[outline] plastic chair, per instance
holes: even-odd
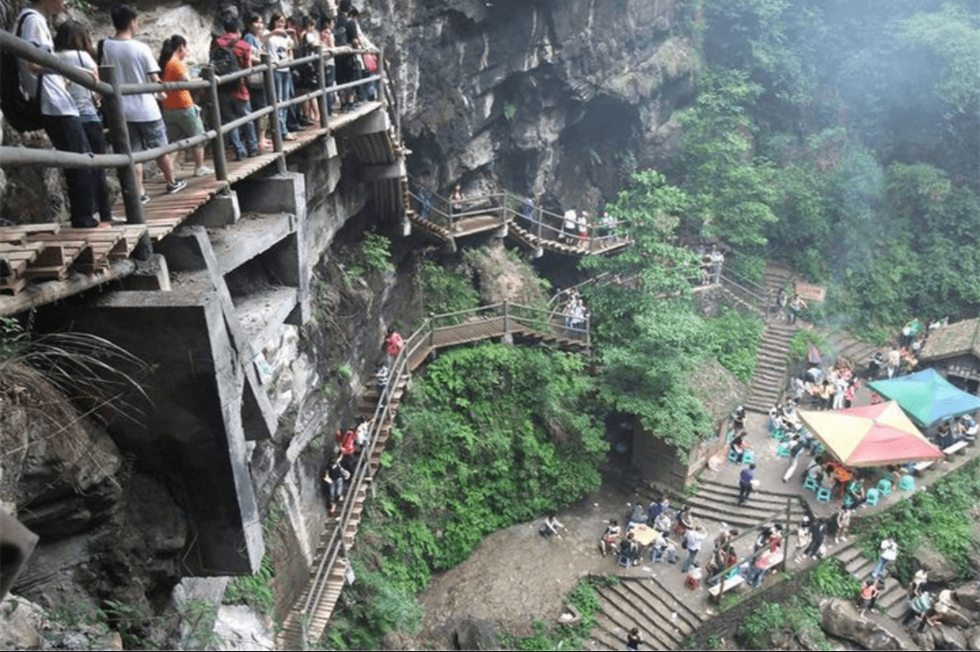
[[[913,476],[909,475],[904,475],[900,480],[899,485],[899,489],[906,492],[914,490],[915,486],[915,482]]]
[[[881,496],[884,497],[890,495],[892,487],[891,481],[885,478],[881,478],[877,486],[877,489]]]
[[[742,458],[742,464],[749,464],[755,461],[754,458],[754,451],[746,449],[748,450],[743,451]]]
[[[651,546],[649,556],[651,563],[661,563],[663,560],[664,550],[658,549],[657,546]]]
[[[629,568],[632,561],[630,555],[626,553],[619,553],[617,560],[617,564],[624,568]]]
[[[782,443],[777,446],[776,452],[777,456],[782,457],[790,457],[790,448],[786,443]]]
[[[804,489],[810,490],[816,492],[818,488],[818,484],[814,476],[807,476],[805,480],[803,485]]]
[[[772,438],[774,439],[781,440],[785,437],[786,431],[780,428],[775,428],[772,432]]]
[[[880,495],[878,490],[874,488],[867,490],[865,504],[869,506],[873,506],[877,505],[879,501]]]
[[[829,502],[831,499],[831,492],[829,488],[823,487],[819,487],[817,490],[816,497],[817,501]]]
[[[812,450],[814,456],[820,455],[826,451],[825,446],[821,443],[817,443],[813,449],[813,452]]]
[[[728,456],[728,460],[734,462],[738,463],[738,454],[733,449],[729,448]]]

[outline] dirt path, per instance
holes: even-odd
[[[426,610],[422,633],[409,642],[416,650],[431,645],[439,649],[454,649],[453,632],[458,623],[469,618],[493,622],[497,630],[519,635],[530,635],[535,619],[555,623],[562,609],[563,599],[582,575],[612,572],[617,568],[611,555],[604,558],[598,553],[597,542],[608,518],[621,518],[632,495],[611,487],[604,487],[557,516],[567,529],[561,537],[547,540],[538,534],[539,522],[520,524],[488,535],[470,557],[457,567],[436,577],[419,597]]]

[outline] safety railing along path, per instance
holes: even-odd
[[[0,146],[0,161],[4,167],[116,168],[122,188],[122,197],[114,210],[126,216],[126,225],[103,225],[94,229],[67,228],[55,223],[0,227],[0,317],[69,296],[133,272],[136,264],[129,258],[144,259],[149,255],[151,242],[165,237],[212,197],[227,192],[230,185],[274,164],[280,173],[286,173],[286,155],[386,105],[383,101],[364,103],[351,112],[329,115],[328,95],[370,84],[379,84],[378,98],[391,97],[383,64],[377,74],[343,85],[325,86],[324,60],[340,55],[367,52],[346,47],[323,51],[282,64],[289,68],[313,62],[319,69],[319,88],[282,102],[276,95],[273,75],[277,67],[265,55],[260,65],[219,77],[209,65],[202,68],[202,79],[182,82],[119,84],[113,66],[101,66],[99,83],[87,73],[5,31],[0,31],[0,48],[42,66],[102,96],[107,128],[115,151],[109,154],[82,154],[46,149]],[[176,90],[202,91],[207,99],[203,104],[205,122],[212,126],[202,134],[138,153],[132,152],[120,101],[122,96]],[[146,181],[145,190],[152,200],[143,206],[136,184],[135,166],[159,157],[210,144],[215,176],[187,177],[188,187],[178,194],[166,195],[163,182]],[[218,107],[218,86],[260,72],[270,105],[223,125]],[[232,130],[267,116],[273,136],[272,151],[236,163],[228,158],[223,137]],[[315,100],[320,106],[321,123],[297,133],[295,141],[283,141],[278,127],[279,109]],[[56,288],[38,281],[60,281]],[[384,64],[383,54],[377,57]]]
[[[435,350],[468,343],[509,336],[516,341],[549,342],[568,350],[589,352],[590,326],[587,318],[581,326],[569,327],[554,319],[549,311],[505,302],[501,304],[429,317],[405,342],[404,347],[392,364],[388,383],[382,388],[365,390],[362,413],[371,418],[371,428],[368,442],[360,453],[338,516],[326,520],[314,559],[309,580],[287,616],[277,637],[277,649],[305,649],[322,637],[347,578],[348,569],[347,558],[362,518],[363,508],[380,465],[380,457],[386,445],[401,398],[408,385],[411,373]]]
[[[540,255],[544,250],[576,256],[609,254],[630,246],[633,242],[626,232],[626,223],[618,221],[608,224],[581,224],[566,220],[564,216],[544,210],[509,192],[490,193],[454,199],[447,199],[423,187],[412,190],[406,187],[403,195],[406,215],[411,222],[439,240],[455,244],[455,239],[496,229],[507,225],[507,235]]]

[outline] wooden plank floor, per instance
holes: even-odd
[[[228,181],[219,181],[212,175],[194,178],[192,164],[179,162],[175,165],[176,175],[187,180],[187,187],[177,193],[168,194],[162,177],[144,181],[144,191],[151,201],[144,205],[145,225],[103,224],[93,229],[78,229],[63,227],[57,223],[24,225],[0,228],[0,294],[16,295],[37,282],[64,279],[76,272],[91,275],[98,274],[114,261],[129,255],[144,233],[154,242],[169,235],[201,207],[232,184],[242,181],[275,164],[281,154],[266,151],[255,157],[235,162],[233,153],[226,149]],[[295,133],[297,139],[283,142],[283,155],[287,156],[304,148],[323,136],[336,131],[383,107],[380,102],[367,102],[353,111],[330,116],[327,128],[309,127]],[[126,214],[121,197],[113,207],[113,214],[121,217]],[[0,296],[0,316],[9,313]],[[177,158],[181,162],[186,154],[182,153]],[[213,160],[206,163],[213,168]]]

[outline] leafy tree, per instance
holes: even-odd
[[[698,80],[698,95],[693,107],[680,113],[678,119],[683,128],[681,139],[685,186],[692,199],[691,215],[700,222],[695,227],[704,235],[720,237],[737,248],[753,248],[765,245],[764,227],[778,220],[772,209],[776,197],[772,185],[773,168],[769,163],[755,158],[753,152],[753,140],[756,129],[746,109],[759,95],[761,88],[743,71],[715,68],[704,71]]]

